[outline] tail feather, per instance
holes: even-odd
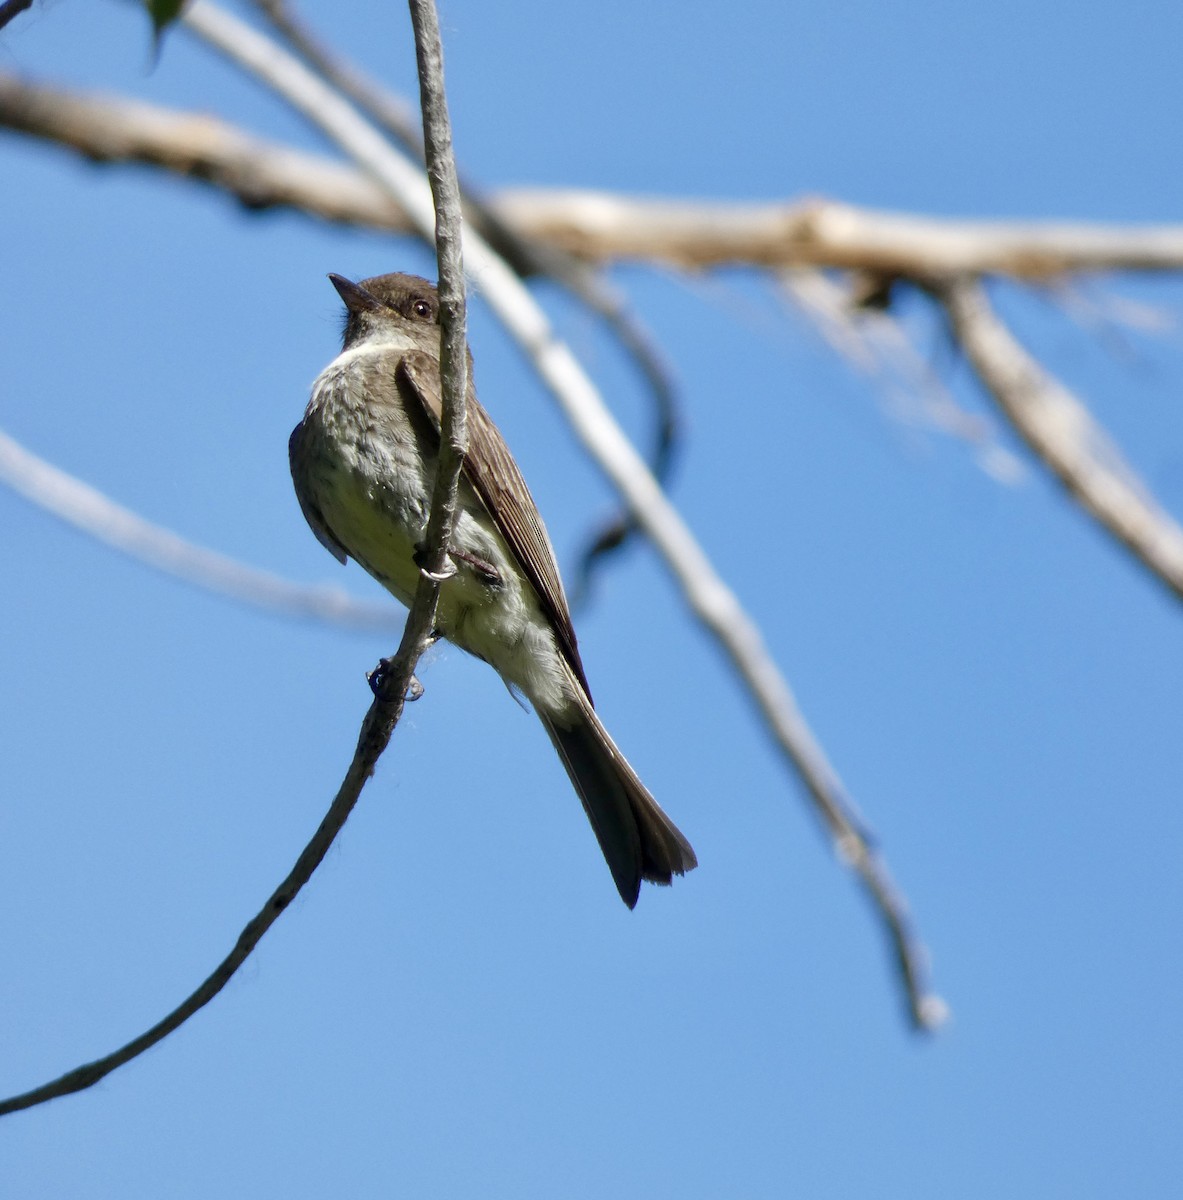
[[[642,880],[669,885],[674,875],[681,875],[698,865],[691,845],[655,801],[611,739],[588,700],[580,690],[578,711],[562,723],[542,712],[538,713],[582,802],[622,899],[631,909],[636,905]]]

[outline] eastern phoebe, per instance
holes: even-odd
[[[636,905],[642,878],[662,885],[698,865],[691,846],[657,804],[613,742],[594,711],[553,549],[531,494],[498,429],[476,399],[470,356],[467,402],[469,444],[461,477],[457,519],[449,554],[455,573],[441,585],[436,622],[440,633],[499,672],[507,686],[530,699],[582,801],[622,899],[630,908]],[[343,563],[351,556],[406,606],[411,604],[419,578],[418,549],[425,532],[438,449],[441,412],[437,291],[427,280],[407,274],[389,274],[354,283],[338,275],[329,276],[347,308],[342,351],[314,382],[310,404],[289,442],[291,472],[302,511],[319,541]]]

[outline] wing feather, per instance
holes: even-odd
[[[590,699],[590,692],[578,651],[576,637],[551,542],[530,491],[498,428],[476,398],[470,367],[467,397],[468,447],[463,470],[530,581],[551,624],[562,652]],[[403,355],[396,373],[406,393],[417,398],[439,437],[442,410],[438,365],[431,355],[411,350]]]
[[[343,565],[347,562],[348,552],[328,526],[321,512],[302,487],[297,484],[296,492],[302,513],[318,541]],[[289,440],[289,460],[294,480],[306,478],[309,472],[308,464],[314,452],[311,448],[306,424],[303,420],[293,431]]]

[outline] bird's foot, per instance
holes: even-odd
[[[394,692],[392,678],[393,658],[383,658],[373,670],[367,673],[367,681],[374,696],[388,703],[399,698]],[[416,676],[412,675],[407,685],[403,698],[407,702],[414,702],[424,694],[424,688]]]
[[[500,587],[503,581],[501,575],[493,565],[477,556],[460,550],[452,549],[449,556],[468,564],[480,578],[481,582],[490,587]]]
[[[457,573],[455,565],[450,561],[446,562],[444,568],[438,572],[429,570],[426,564],[426,553],[421,543],[417,544],[412,557],[421,574],[426,578],[437,583],[442,583],[451,578]]]
[[[473,570],[483,584],[492,588],[500,588],[503,583],[502,576],[494,565],[474,554],[454,547],[449,548],[449,562],[442,572],[434,572],[427,569],[425,551],[420,543],[415,549],[413,559],[421,574],[434,581],[442,583],[457,573],[456,562],[464,563]]]

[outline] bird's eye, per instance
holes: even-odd
[[[431,318],[433,314],[431,306],[429,302],[423,299],[416,299],[412,305],[412,310],[415,315],[421,318]]]

